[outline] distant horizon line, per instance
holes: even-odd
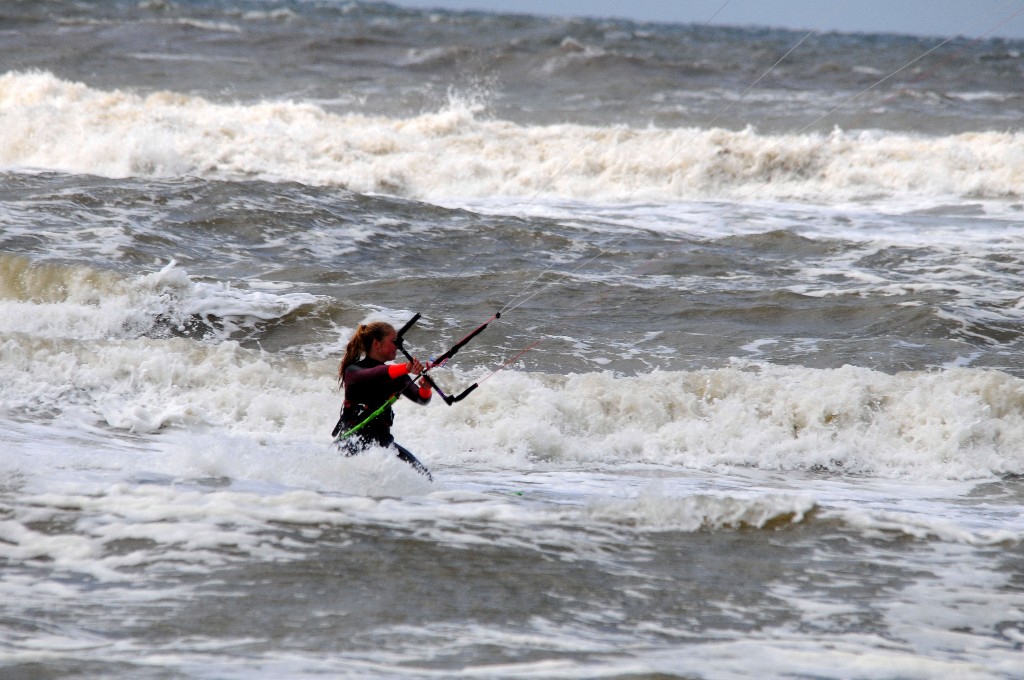
[[[376,3],[423,11],[470,12],[555,18],[574,18],[600,21],[605,20],[625,21],[638,24],[691,25],[752,30],[772,30],[849,35],[889,35],[922,38],[935,38],[977,40],[1004,40],[1024,43],[1024,25],[1020,26],[1018,34],[998,32],[1001,26],[990,29],[990,34],[976,34],[969,31],[948,31],[924,29],[920,31],[900,29],[843,28],[813,24],[801,25],[782,23],[769,23],[757,20],[742,23],[713,16],[706,21],[696,18],[687,19],[646,16],[631,16],[621,13],[556,11],[556,9],[535,7],[520,0],[515,7],[502,8],[488,5],[499,5],[503,0],[484,1],[476,0],[435,1],[431,0],[367,0]],[[1019,11],[1000,22],[1007,23],[1024,14],[1024,2]]]

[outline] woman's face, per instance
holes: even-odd
[[[397,346],[395,343],[397,339],[397,333],[391,330],[383,339],[373,341],[370,354],[376,360],[385,362],[394,360],[397,352]]]

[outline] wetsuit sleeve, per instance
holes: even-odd
[[[399,392],[416,403],[425,404],[430,402],[431,393],[423,394],[417,384],[409,377],[407,364],[383,364],[375,367],[355,369],[351,367],[344,377],[346,400],[370,404],[382,402],[389,396]],[[392,377],[396,372],[398,377]]]
[[[416,383],[406,376],[408,383],[403,389],[402,394],[409,399],[420,404],[426,404],[431,400],[432,392],[429,387],[425,389],[421,387]]]
[[[346,388],[350,387],[357,389],[369,383],[390,380],[389,369],[389,365],[384,364],[369,368],[363,368],[346,372],[344,380]]]
[[[390,378],[394,379],[408,374],[410,368],[408,364],[392,364],[388,366],[388,374]]]

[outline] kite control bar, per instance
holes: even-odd
[[[478,387],[478,383],[474,383],[457,395],[450,396],[445,393],[427,373],[433,367],[443,365],[449,360],[464,346],[486,328],[491,321],[500,318],[500,312],[497,312],[493,317],[470,333],[437,358],[430,361],[418,377],[423,377],[448,405],[462,400]],[[419,319],[422,314],[416,313],[397,333],[395,344],[402,353],[410,362],[414,361],[413,357],[405,350],[403,342],[403,336]]]

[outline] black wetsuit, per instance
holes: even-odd
[[[391,378],[388,371],[390,365],[366,357],[346,367],[343,377],[345,399],[340,419],[333,432],[334,436],[359,424],[386,402],[393,395],[400,392],[406,397],[420,404],[426,404],[430,398],[422,396],[418,387],[408,375]],[[428,477],[433,479],[426,467],[409,451],[395,442],[390,430],[394,417],[393,410],[389,407],[354,434],[341,442],[341,447],[346,455],[355,455],[371,445],[395,448],[400,458]]]

